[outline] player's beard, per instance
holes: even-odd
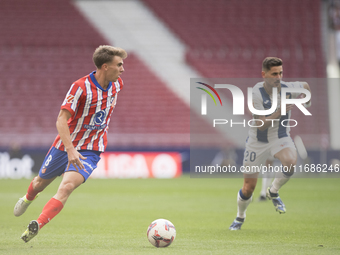
[[[274,88],[278,88],[280,91],[281,87],[281,80],[271,79],[269,79],[266,81],[269,86],[269,87]]]
[[[281,90],[281,80],[276,81],[276,80],[271,79],[267,79],[266,81],[265,79],[267,93],[271,93],[271,92],[273,88],[277,88],[278,92]]]

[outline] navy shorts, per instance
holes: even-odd
[[[63,174],[66,170],[68,163],[68,159],[67,152],[59,150],[52,146],[50,150],[47,154],[41,167],[39,172],[39,176],[43,179],[50,179]],[[84,178],[84,183],[88,179],[91,174],[96,167],[100,159],[100,152],[96,151],[86,150],[77,151],[87,159],[83,160],[79,160],[84,164],[85,169],[81,170],[76,169],[72,164],[68,167],[70,168],[66,171],[75,171],[80,173]]]

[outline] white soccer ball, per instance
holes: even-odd
[[[176,230],[173,224],[169,221],[165,219],[157,219],[150,224],[147,230],[147,237],[150,243],[156,247],[166,247],[170,245],[174,240],[176,236]]]

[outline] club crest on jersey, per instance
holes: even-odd
[[[94,119],[95,125],[99,126],[103,124],[105,121],[106,117],[106,113],[103,109],[102,111],[97,112],[95,115]]]
[[[115,97],[112,97],[110,101],[111,106],[112,105],[115,99]]]

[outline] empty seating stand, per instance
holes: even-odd
[[[297,1],[293,0],[281,1],[260,0],[256,1],[248,0],[241,1],[235,0],[184,0],[163,1],[157,0],[143,0],[187,46],[186,61],[204,77],[219,78],[261,78],[261,63],[266,56],[274,56],[282,58],[284,62],[284,78],[296,78],[296,80],[326,77],[325,58],[323,54],[321,45],[320,0],[305,0]],[[293,111],[293,118],[302,120],[297,127],[292,129],[292,134],[305,134],[305,142],[311,146],[318,146],[319,140],[312,136],[323,134],[327,136],[329,134],[327,88],[325,82],[319,83],[315,81],[312,88],[313,96],[313,104],[311,110],[314,118],[305,118],[299,110]],[[244,84],[241,88],[245,94],[247,88],[256,84]],[[231,99],[230,94],[225,95]]]
[[[77,79],[93,71],[95,67],[92,62],[92,55],[95,48],[108,43],[86,20],[73,5],[71,0],[40,0],[22,1],[2,0],[0,11],[0,91],[0,100],[1,104],[0,119],[0,147],[6,147],[15,142],[23,146],[44,147],[50,146],[57,132],[55,125],[60,106],[71,84]],[[111,119],[109,134],[109,147],[139,148],[152,147],[189,147],[189,123],[190,119],[189,107],[184,103],[163,84],[156,75],[151,72],[137,56],[129,52],[129,56],[125,61],[126,72],[122,75],[125,87],[120,94],[117,106]],[[203,130],[210,130],[202,120],[199,126]]]

